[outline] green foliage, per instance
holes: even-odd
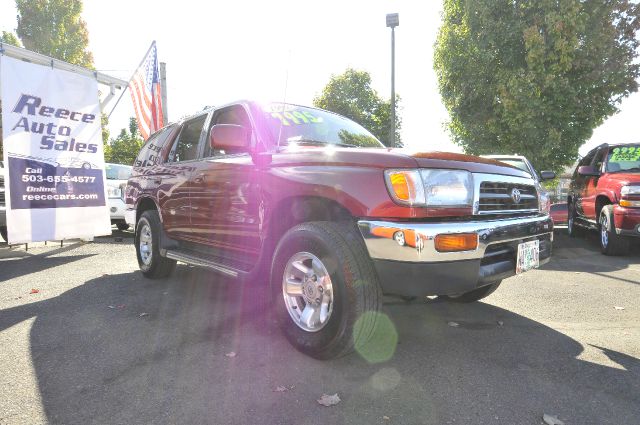
[[[105,143],[104,148],[105,161],[111,163],[130,165],[133,165],[136,157],[144,144],[144,141],[138,131],[137,123],[135,117],[130,117],[129,129],[122,129],[120,133],[115,139],[111,139],[109,143]]]
[[[2,31],[0,38],[1,43],[6,43],[14,46],[21,47],[23,47],[21,43],[18,39],[15,34],[11,33],[13,32]]]
[[[18,12],[18,22],[17,33],[25,47],[30,50],[61,60],[88,68],[93,68],[93,55],[87,50],[89,40],[86,24],[80,17],[83,5],[81,0],[15,0]]]
[[[340,114],[351,119],[364,127],[377,137],[386,146],[390,146],[391,112],[391,101],[381,98],[371,86],[371,78],[369,73],[365,71],[359,71],[349,68],[343,74],[332,77],[319,96],[313,99],[314,106]],[[396,95],[396,146],[402,146],[400,135],[401,121],[397,108],[400,98]]]
[[[639,40],[635,37],[640,26],[640,5],[624,0],[599,1],[595,0],[538,0],[534,1],[506,0],[444,0],[443,22],[435,45],[434,64],[442,97],[450,115],[449,130],[455,142],[471,154],[521,154],[527,156],[537,169],[551,169],[557,172],[577,159],[579,147],[592,136],[593,129],[617,111],[621,100],[637,90],[640,67],[637,60]]]

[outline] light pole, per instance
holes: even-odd
[[[399,14],[397,13],[386,15],[386,26],[391,28],[391,120],[390,139],[391,147],[395,147],[395,114],[396,110],[395,101],[395,45],[395,27],[399,25]]]

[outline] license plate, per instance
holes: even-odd
[[[534,268],[539,268],[539,240],[529,242],[521,243],[518,246],[517,260],[516,267],[516,274],[522,273]]]

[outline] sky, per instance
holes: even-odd
[[[402,97],[399,112],[403,120],[402,139],[407,147],[424,150],[461,151],[451,141],[444,128],[448,115],[441,101],[433,68],[433,47],[441,19],[441,1],[385,0],[259,1],[208,2],[189,0],[162,2],[143,0],[85,0],[83,15],[89,30],[90,46],[97,69],[107,74],[128,80],[154,39],[157,43],[159,60],[167,64],[167,106],[170,122],[192,114],[207,106],[220,105],[240,99],[286,101],[310,106],[332,76],[342,73],[349,67],[370,72],[374,89],[383,97],[390,98],[391,72],[391,35],[384,22],[386,13],[399,13],[400,25],[396,29],[396,92]],[[620,112],[594,131],[593,137],[579,150],[583,155],[592,147],[604,142],[638,141],[640,121],[640,93],[635,93],[623,101]],[[130,94],[126,92],[110,117],[110,134],[115,137],[134,114]],[[0,30],[16,30],[16,13],[14,0],[0,0]],[[114,99],[105,109],[109,113],[115,104]]]

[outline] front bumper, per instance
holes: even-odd
[[[110,214],[111,221],[112,220],[118,221],[126,219],[125,218],[126,205],[121,198],[109,198],[108,203]]]
[[[635,208],[623,207],[617,204],[613,208],[616,233],[626,236],[640,237],[640,208]]]
[[[536,239],[540,241],[540,265],[548,262],[552,253],[553,223],[548,214],[524,217],[464,222],[395,222],[360,220],[358,225],[381,282],[384,292],[412,296],[441,295],[454,295],[470,291],[478,287],[493,283],[515,274],[517,250],[518,244]],[[437,234],[478,233],[478,247],[474,250],[458,252],[437,252],[434,241]]]

